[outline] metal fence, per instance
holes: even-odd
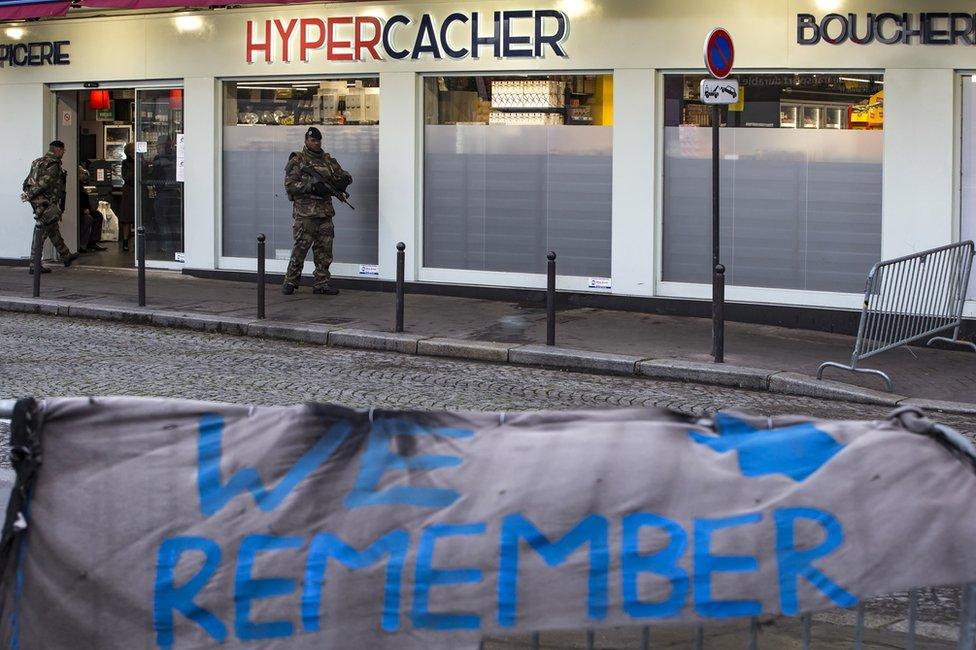
[[[927,590],[913,590],[897,598],[903,609],[898,613],[885,603],[878,607],[883,613],[873,611],[872,602],[892,600],[887,598],[860,604],[854,610],[836,610],[797,617],[755,618],[718,625],[650,626],[614,630],[536,633],[509,637],[484,637],[480,650],[607,650],[653,650],[657,648],[691,648],[695,650],[741,648],[747,649],[797,647],[804,649],[852,647],[856,650],[903,648],[907,650],[934,648],[969,650],[976,648],[976,584],[962,587]],[[919,614],[922,591],[935,600],[958,598],[958,617],[956,625],[934,624]]]
[[[900,346],[927,339],[927,345],[937,340],[966,345],[976,351],[976,344],[958,340],[974,254],[974,241],[965,241],[878,263],[869,271],[858,332],[850,365],[827,361],[819,366],[817,377],[821,379],[827,367],[881,376],[889,393],[893,388],[891,377],[879,370],[857,367],[860,361]],[[935,336],[951,331],[951,337]]]

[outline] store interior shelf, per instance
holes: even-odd
[[[493,106],[491,110],[495,111],[506,112],[531,113],[559,113],[561,114],[565,112],[565,107],[554,107],[542,108],[538,107],[534,108],[504,107],[495,107]]]

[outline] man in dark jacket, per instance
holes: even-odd
[[[83,166],[79,165],[78,172],[78,191],[79,221],[81,228],[79,240],[79,249],[91,252],[105,251],[107,249],[98,245],[101,238],[102,225],[104,217],[98,210],[92,207],[90,195],[85,191],[84,185],[89,182],[90,176],[88,170]]]

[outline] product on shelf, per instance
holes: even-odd
[[[491,82],[492,108],[561,108],[564,103],[564,96],[565,82],[538,79],[513,81],[503,80],[495,80]]]
[[[563,115],[556,113],[532,112],[514,112],[492,111],[489,117],[489,124],[495,124],[516,126],[529,125],[559,125],[563,124]]]

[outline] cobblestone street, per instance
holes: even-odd
[[[593,375],[425,357],[336,349],[277,341],[73,319],[6,313],[0,319],[0,397],[35,396],[126,395],[173,397],[240,403],[280,405],[314,401],[331,402],[353,407],[473,410],[567,409],[660,406],[703,416],[721,408],[737,408],[763,414],[796,413],[835,418],[874,418],[886,415],[888,408],[695,384]],[[971,436],[976,430],[976,418],[945,415],[938,419]]]
[[[887,408],[702,385],[582,374],[416,356],[335,349],[294,343],[74,319],[6,313],[0,317],[0,398],[31,396],[128,395],[173,397],[240,403],[282,405],[314,400],[354,407],[491,410],[563,409],[661,406],[698,415],[709,414],[720,408],[735,408],[763,414],[795,413],[834,418],[879,418],[891,410]],[[955,624],[957,591],[925,590],[919,617],[941,629]],[[849,647],[849,615],[841,627],[821,620],[814,625],[823,643],[814,647]],[[641,647],[639,634],[609,632],[597,634],[597,648]],[[708,648],[746,647],[743,629],[710,631]],[[769,648],[797,642],[788,622],[764,630]],[[577,635],[543,635],[543,648],[585,648],[585,638]],[[874,602],[868,615],[879,617],[878,627],[903,616],[885,613],[889,607],[905,608],[902,598]],[[976,418],[940,415],[939,419],[971,437],[976,430]],[[689,638],[681,633],[656,635],[654,647],[688,647]],[[891,638],[870,629],[866,647],[890,647]],[[488,642],[488,648],[532,647],[525,638]],[[6,457],[6,428],[2,440]]]

